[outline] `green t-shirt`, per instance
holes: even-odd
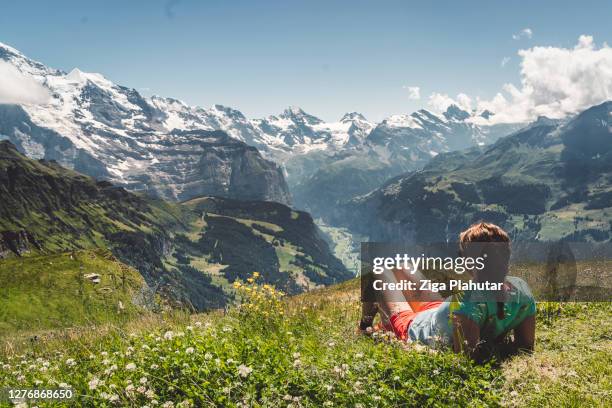
[[[481,330],[480,337],[487,340],[493,340],[515,328],[527,317],[535,315],[536,305],[532,294],[526,282],[516,277],[507,277],[506,281],[509,287],[505,293],[504,310],[504,317],[500,319],[497,313],[497,302],[491,292],[483,291],[467,291],[459,296],[452,296],[446,299],[440,307],[424,311],[418,314],[409,326],[407,336],[412,341],[418,341],[433,346],[441,344],[452,345],[452,314],[460,314],[466,316],[477,324]]]

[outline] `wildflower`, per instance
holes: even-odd
[[[111,402],[115,402],[119,400],[119,399],[118,395],[114,394],[113,394],[109,396],[108,399]]]
[[[399,381],[400,379],[400,377],[398,376],[394,376],[393,379],[395,381]]]
[[[39,380],[35,380],[34,383],[36,385],[40,385],[44,382],[40,380]]]
[[[146,391],[146,387],[144,386],[140,386],[137,388],[137,392],[141,394],[144,394]]]
[[[70,387],[67,383],[61,382],[63,383],[59,383],[58,386],[60,388],[70,388]]]
[[[253,276],[252,274],[253,279],[258,279],[256,278],[260,277],[260,273],[258,272],[253,272]]]
[[[354,356],[358,359],[360,359],[364,357],[364,354],[362,353],[358,353]]]
[[[135,363],[128,363],[125,368],[127,369],[125,370],[132,371],[136,369],[136,367]]]
[[[290,401],[294,398],[291,395],[287,394],[282,398],[286,401]]]
[[[334,347],[335,346],[335,342],[332,341],[328,343],[329,348],[330,347]]]
[[[212,354],[207,352],[204,356],[205,360],[210,360],[212,358]]]
[[[240,281],[236,281],[233,283],[233,287],[236,289],[238,289],[242,286]]]
[[[172,331],[169,331],[165,332],[163,337],[164,337],[165,340],[172,340],[173,336],[174,338],[174,333]]]
[[[413,349],[414,347],[415,351],[420,352],[426,351],[426,346],[423,345],[419,343],[415,343],[413,346]]]
[[[153,364],[149,367],[153,370],[155,370],[159,368],[159,365],[155,364]]]
[[[150,399],[153,400],[155,397],[155,393],[152,389],[148,389],[145,393],[145,396]]]
[[[199,327],[198,328],[202,326],[202,323],[199,321],[198,321],[194,323],[195,327]]]
[[[125,392],[128,394],[134,393],[133,392],[135,388],[134,385],[130,383],[131,384],[128,384],[125,388]]]
[[[252,368],[247,366],[243,364],[241,364],[238,368],[238,372],[241,377],[245,378],[249,376],[249,375],[253,370]]]
[[[108,356],[108,352],[104,351],[99,354],[102,354],[100,355],[104,357]]]
[[[333,402],[329,401],[325,401],[323,404],[323,406],[329,407],[333,406]]]
[[[109,365],[111,361],[108,359],[104,359],[102,362],[103,365]]]
[[[329,384],[325,385],[326,392],[327,390],[328,392],[332,390],[333,388],[333,386]]]
[[[185,350],[186,354],[193,354],[195,350],[193,347],[189,347]]]
[[[89,381],[88,386],[90,390],[95,390],[98,386],[100,382],[98,378],[94,377]]]
[[[293,358],[295,359],[299,359],[301,355],[299,352],[294,352],[293,354]]]
[[[193,331],[194,329],[194,327],[189,325],[190,326],[186,326],[186,330],[189,331]]]
[[[148,380],[147,377],[141,377],[139,381],[141,385],[142,384],[147,384]]]
[[[234,360],[230,358],[226,360],[226,363],[229,365],[235,362],[234,361]]]
[[[174,407],[174,403],[172,401],[169,401],[165,402],[162,406],[162,408],[172,408]]]
[[[300,367],[302,363],[300,359],[296,359],[293,363],[293,366],[296,368]]]

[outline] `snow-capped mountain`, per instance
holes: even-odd
[[[360,145],[374,126],[372,123],[368,122],[364,116],[355,112],[346,114],[337,122],[326,122],[295,107],[289,107],[277,116],[270,116],[266,118],[252,121],[260,133],[259,140],[266,148],[296,154],[302,154],[318,150],[337,150]]]
[[[481,126],[474,123],[475,114],[451,105],[442,115],[423,110],[410,114],[392,115],[376,125],[357,112],[347,113],[336,122],[327,122],[296,107],[289,107],[279,114],[260,119],[249,119],[238,110],[220,105],[205,108],[189,105],[176,99],[154,96],[146,99],[136,90],[115,84],[100,74],[82,72],[76,68],[68,73],[51,68],[30,59],[11,47],[0,44],[0,59],[9,62],[24,75],[35,80],[50,91],[49,103],[34,105],[0,105],[0,137],[9,139],[30,157],[56,160],[65,166],[136,189],[146,189],[166,198],[185,199],[197,193],[232,191],[231,183],[238,184],[237,175],[265,173],[264,181],[272,184],[253,197],[288,202],[288,195],[278,167],[263,158],[281,164],[292,188],[323,180],[340,187],[345,181],[332,177],[315,177],[316,173],[329,170],[331,175],[356,174],[376,169],[378,176],[356,190],[360,192],[379,180],[421,167],[432,157],[440,153],[490,143],[520,127],[516,125]],[[252,150],[206,132],[222,130],[235,140],[257,148]],[[232,161],[252,164],[252,169],[241,174]],[[202,177],[209,177],[221,184],[212,188]],[[212,149],[217,151],[213,158],[208,154]],[[342,189],[329,184],[328,189]],[[214,166],[220,169],[212,176]],[[493,114],[485,111],[481,116]],[[202,162],[206,156],[209,164]]]
[[[32,158],[56,160],[64,166],[138,190],[146,190],[165,198],[181,200],[204,194],[219,195],[237,198],[270,200],[289,203],[289,192],[280,168],[274,163],[264,159],[256,149],[242,142],[253,142],[254,128],[240,112],[217,105],[210,109],[191,107],[177,100],[160,98],[145,99],[136,90],[117,85],[99,74],[85,73],[75,68],[69,73],[49,68],[28,58],[13,48],[0,44],[0,60],[10,63],[23,75],[36,81],[49,90],[50,98],[46,104],[0,105],[0,138],[10,140],[23,152]],[[233,138],[212,130],[217,129],[226,130]]]
[[[441,115],[423,109],[411,114],[390,116],[377,125],[367,137],[367,142],[373,146],[384,146],[390,155],[407,157],[412,160],[427,159],[440,153],[467,148],[472,146],[490,144],[499,138],[519,129],[523,125],[517,124],[508,125],[480,126],[471,121],[474,114],[461,109],[457,105],[452,105]]]

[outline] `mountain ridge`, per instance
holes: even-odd
[[[0,258],[21,257],[26,259],[32,256],[101,248],[108,249],[122,262],[138,270],[151,291],[161,294],[175,304],[199,310],[223,306],[233,295],[231,284],[237,279],[255,271],[260,272],[263,279],[290,293],[296,293],[326,284],[348,279],[351,275],[333,255],[310,216],[277,202],[233,200],[221,197],[197,198],[198,202],[213,203],[204,207],[193,206],[194,202],[173,203],[130,192],[123,188],[64,168],[54,161],[28,159],[8,141],[0,141],[0,195],[4,198],[0,203]]]
[[[482,219],[498,223],[508,230],[515,240],[555,240],[559,239],[605,241],[610,239],[609,231],[612,224],[612,166],[612,143],[610,137],[612,130],[612,100],[586,110],[567,122],[543,120],[520,131],[500,139],[494,144],[440,155],[431,160],[422,170],[398,176],[366,195],[347,200],[335,214],[335,222],[368,236],[373,240],[403,240],[413,242],[444,242],[455,237],[465,226]]]

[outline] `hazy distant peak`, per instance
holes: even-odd
[[[340,122],[350,122],[356,120],[367,121],[367,120],[363,114],[356,112],[350,112],[345,114],[344,114],[342,118],[341,117]]]
[[[462,121],[470,117],[470,113],[462,109],[458,106],[454,104],[451,104],[443,114],[446,119],[449,120],[453,120]]]

